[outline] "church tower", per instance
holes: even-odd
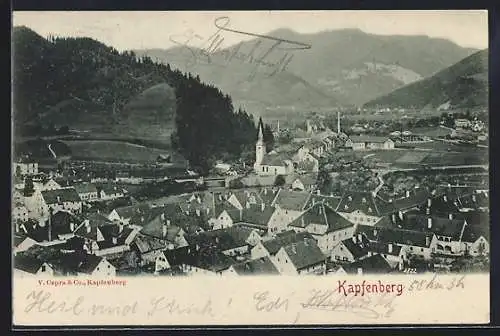
[[[263,136],[263,123],[261,118],[259,119],[258,128],[258,139],[256,143],[256,158],[254,166],[257,171],[257,166],[260,166],[263,160],[265,153],[265,144]]]

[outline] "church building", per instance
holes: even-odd
[[[258,130],[258,139],[256,145],[256,159],[254,165],[254,172],[258,175],[264,176],[273,175],[285,175],[293,173],[294,169],[292,161],[288,158],[283,157],[282,155],[274,151],[269,152],[271,153],[266,153],[266,145],[264,141],[263,130],[263,123],[261,119],[259,119]]]

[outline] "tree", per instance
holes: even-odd
[[[321,169],[318,174],[317,184],[318,188],[322,193],[326,193],[329,192],[332,182],[331,176],[330,175],[328,171]]]
[[[27,177],[25,180],[24,191],[24,196],[29,197],[33,195],[34,191],[34,185],[31,177]]]
[[[266,152],[270,152],[274,147],[275,141],[273,133],[269,125],[265,125],[263,131],[263,137],[266,147]]]
[[[286,182],[285,177],[282,175],[277,175],[275,179],[274,185],[277,186],[283,186]]]

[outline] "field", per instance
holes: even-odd
[[[118,162],[151,162],[156,160],[159,155],[165,155],[169,154],[169,151],[120,141],[100,140],[65,140],[63,141],[71,150],[73,159],[80,160],[88,160]]]

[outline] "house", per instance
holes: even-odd
[[[364,225],[358,225],[355,232],[355,235],[360,234],[364,234],[367,239],[371,242],[385,243],[386,244],[392,243],[400,246],[404,248],[406,253],[413,256],[427,260],[431,259],[435,242],[435,237],[433,233],[413,231],[409,230],[390,228],[376,227]]]
[[[465,246],[465,254],[473,256],[485,256],[489,255],[490,247],[489,241],[490,241],[490,219],[489,213],[486,213],[479,211],[469,212],[461,214],[462,218],[467,221],[462,237],[462,241]]]
[[[372,242],[367,245],[368,256],[372,256],[376,254],[383,256],[392,268],[402,270],[408,261],[407,258],[407,252],[405,247],[391,243]]]
[[[12,220],[15,221],[24,222],[28,221],[29,216],[28,215],[28,210],[22,203],[16,202],[12,211]]]
[[[51,190],[45,190],[40,193],[43,199],[43,204],[41,205],[43,214],[48,215],[50,211],[54,212],[61,211],[69,211],[75,213],[81,213],[82,209],[82,202],[79,195],[73,187],[65,188]]]
[[[285,157],[279,154],[274,152],[266,154],[266,145],[264,141],[263,134],[263,125],[262,120],[259,120],[258,130],[259,128],[258,139],[256,145],[256,159],[254,165],[254,172],[258,175],[286,175],[293,172],[294,169],[292,161]]]
[[[347,274],[357,275],[372,274],[386,274],[391,272],[394,270],[384,257],[379,254],[375,254],[371,256],[354,262],[349,264],[341,265],[341,270]]]
[[[465,128],[470,127],[471,123],[469,120],[465,119],[455,119],[454,122],[455,127],[458,128]]]
[[[260,240],[260,236],[256,232],[256,230],[238,226],[235,226],[230,228],[205,232],[200,233],[196,235],[190,236],[187,238],[190,246],[195,248],[200,247],[209,247],[212,249],[217,250],[228,256],[239,256],[249,253],[249,248],[258,244]]]
[[[156,259],[161,255],[163,251],[167,249],[167,242],[164,240],[158,239],[154,237],[146,236],[139,233],[136,237],[132,243],[130,247],[137,257],[138,263],[141,266],[143,266],[156,263]]]
[[[298,218],[291,223],[288,227],[297,232],[309,232],[315,239],[320,249],[325,255],[329,255],[335,246],[344,239],[352,237],[355,228],[353,224],[338,214],[331,208],[322,203],[317,203],[308,209]]]
[[[118,222],[123,224],[128,225],[130,221],[133,216],[139,214],[144,214],[152,208],[146,203],[142,203],[140,204],[116,208],[112,210],[108,216],[108,219],[114,222]]]
[[[82,184],[78,184],[74,185],[74,187],[80,197],[82,201],[90,202],[95,201],[98,199],[98,192],[97,188],[94,184],[90,183],[80,183]]]
[[[265,203],[262,203],[258,205],[249,205],[241,211],[241,215],[239,223],[245,223],[245,225],[264,231],[268,230],[271,219],[276,211],[274,207],[266,205]]]
[[[287,230],[289,224],[298,218],[304,212],[310,198],[311,194],[307,192],[290,191],[282,189],[280,189],[277,194],[271,205],[277,209],[269,221],[268,228],[269,234],[273,235]]]
[[[33,185],[35,190],[43,191],[48,190],[54,190],[63,188],[60,183],[56,182],[54,179],[50,178],[50,179],[44,182],[33,182]]]
[[[38,243],[51,245],[64,242],[74,236],[74,232],[80,223],[80,219],[71,213],[64,211],[59,211],[49,216],[47,219],[41,219],[41,221],[29,221],[16,226],[16,231],[29,237]]]
[[[454,219],[451,213],[448,218],[444,218],[430,215],[426,215],[410,214],[402,221],[400,225],[403,229],[416,231],[434,233],[436,241],[433,242],[432,247],[436,254],[453,256],[454,255],[462,255],[465,251],[465,245],[462,240],[467,221],[463,219]]]
[[[91,254],[99,254],[103,244],[105,244],[106,239],[103,233],[104,228],[107,226],[115,226],[115,224],[108,220],[108,218],[98,213],[90,213],[75,230],[74,235],[77,237],[83,238],[85,243],[84,247],[87,252]]]
[[[116,277],[116,267],[112,264],[104,257],[99,256],[90,254],[87,254],[80,258],[80,259],[76,269],[77,275],[99,277]]]
[[[275,238],[260,241],[259,243],[254,246],[251,250],[251,259],[257,259],[266,256],[273,258],[280,249],[282,247],[295,242],[299,242],[307,239],[314,240],[313,236],[307,232],[296,233],[292,230],[280,233],[278,233]]]
[[[14,274],[24,277],[39,276],[54,276],[54,269],[49,263],[42,261],[37,258],[29,256],[19,254],[14,257]]]
[[[16,176],[37,175],[38,173],[38,163],[28,158],[23,158],[18,159],[18,161],[14,163],[14,167],[13,171],[15,172]]]
[[[98,187],[98,198],[101,200],[112,200],[124,197],[125,195],[123,188],[121,188],[115,185],[108,183],[107,184],[103,184]]]
[[[311,173],[313,174],[304,174],[299,176],[292,182],[291,189],[295,191],[304,191],[311,192],[315,190],[317,183],[317,177],[318,177],[316,173]]]
[[[280,274],[278,270],[269,257],[262,257],[262,258],[251,260],[239,264],[231,265],[232,271],[228,273],[233,273],[237,275],[244,276],[257,276],[276,275]]]
[[[231,266],[236,263],[233,259],[220,251],[216,250],[204,250],[201,248],[196,248],[189,251],[187,259],[183,265],[182,270],[184,272],[188,275],[202,275],[207,276],[220,275],[227,275],[234,274],[234,270]]]
[[[25,235],[19,234],[15,234],[13,240],[14,255],[16,255],[27,250],[31,247],[37,244],[37,242],[31,238]]]
[[[165,271],[169,271],[172,273],[173,270],[181,270],[187,258],[189,249],[186,247],[175,249],[168,249],[161,252],[159,254],[156,258],[155,263],[155,269],[154,274],[160,274],[165,273]]]
[[[358,224],[365,225],[374,225],[385,216],[394,213],[394,206],[392,203],[384,201],[373,193],[367,192],[346,192],[343,196],[336,210],[339,214],[357,226]]]
[[[361,150],[370,149],[375,150],[379,149],[386,150],[394,149],[394,141],[389,138],[372,136],[352,136],[345,142],[345,147],[350,147],[354,150]]]
[[[291,275],[314,274],[324,274],[326,270],[326,258],[325,256],[317,245],[315,241],[306,239],[306,240],[301,241],[289,244],[280,248],[273,259],[274,263],[280,274]]]
[[[130,246],[133,241],[138,234],[137,230],[119,225],[113,224],[115,225],[107,225],[99,227],[99,230],[103,236],[104,240],[98,241],[93,244],[97,245],[93,248],[93,253],[97,256],[109,256],[121,254],[126,251],[130,251]]]
[[[363,235],[358,235],[347,239],[343,240],[339,243],[332,249],[330,257],[332,261],[339,263],[351,263],[369,256],[368,252],[368,248],[369,242]]]
[[[233,226],[234,223],[241,221],[242,214],[242,210],[238,209],[233,205],[227,202],[215,206],[215,217],[209,219],[209,223],[213,230],[224,229]]]

